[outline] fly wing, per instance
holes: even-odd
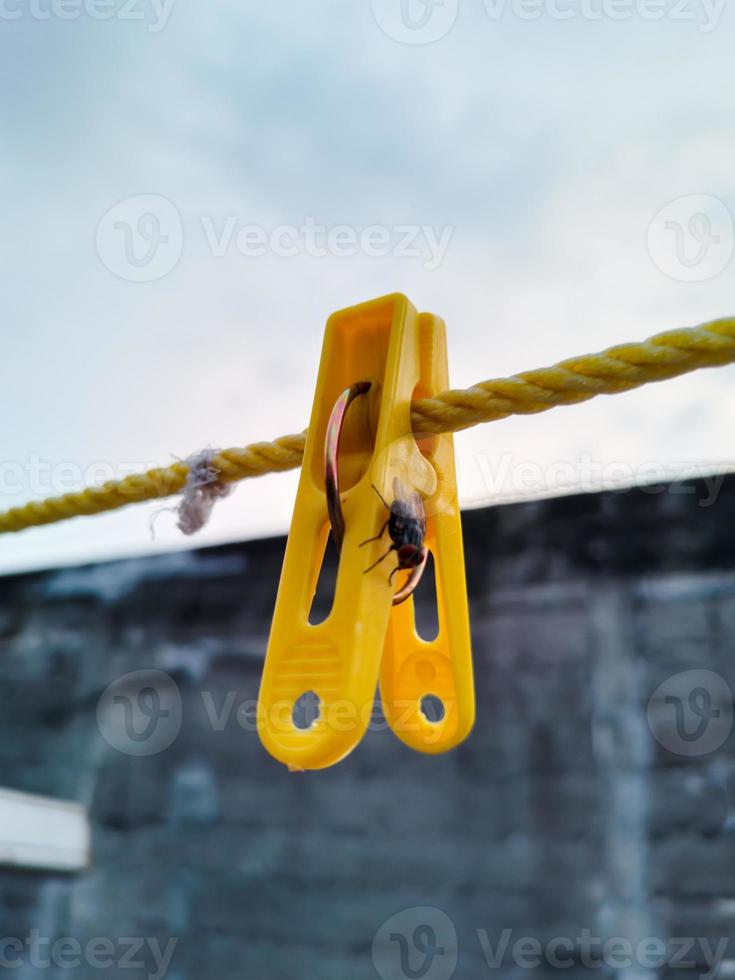
[[[417,491],[407,491],[405,487],[400,480],[396,477],[393,482],[393,490],[395,499],[401,501],[410,515],[420,525],[422,537],[425,533],[426,527],[426,517],[423,499]]]
[[[414,492],[410,495],[409,504],[415,512],[416,519],[420,526],[422,538],[425,534],[426,528],[426,517],[423,499],[418,492]]]
[[[405,486],[397,475],[393,480],[393,495],[395,500],[405,501],[408,495]]]

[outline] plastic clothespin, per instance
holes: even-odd
[[[378,679],[384,715],[395,734],[415,750],[431,753],[445,752],[467,737],[474,720],[474,695],[468,613],[452,435],[434,435],[415,441],[411,425],[411,400],[429,396],[449,387],[444,322],[430,314],[418,314],[407,298],[398,293],[334,313],[327,323],[318,378],[298,489],[271,629],[258,706],[258,728],[263,745],[277,759],[293,769],[321,769],[340,761],[360,742],[372,718]],[[435,639],[426,642],[416,634],[412,593],[421,571],[413,566],[396,573],[396,550],[377,561],[391,544],[388,527],[379,535],[398,492],[407,501],[419,498],[425,513],[424,545],[434,556],[439,631]],[[341,551],[332,610],[322,623],[311,625],[309,615],[330,530],[330,517]],[[336,417],[340,421],[337,499],[328,496],[325,480],[325,444]],[[293,710],[301,697],[311,691],[318,699],[318,715],[308,728],[296,727]],[[408,575],[402,586],[393,578]],[[425,710],[431,695],[433,711]]]

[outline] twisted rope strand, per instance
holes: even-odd
[[[412,427],[417,434],[455,432],[481,423],[502,419],[514,414],[535,414],[556,406],[578,404],[601,394],[622,393],[647,383],[672,378],[699,368],[719,366],[735,362],[735,318],[724,318],[689,329],[677,329],[656,335],[643,342],[618,345],[600,353],[571,358],[550,367],[524,372],[509,378],[483,381],[465,390],[451,390],[434,397],[415,401],[412,406]],[[71,518],[102,513],[133,503],[163,498],[182,492],[189,470],[186,463],[180,462],[61,496],[19,506],[0,513],[0,535]],[[224,450],[211,459],[219,481],[230,482],[297,468],[302,462],[306,431],[274,440]]]
[[[633,389],[646,383],[668,379],[702,367],[718,366],[735,361],[735,318],[726,318],[689,329],[679,329],[657,335],[644,342],[619,345],[601,353],[572,358],[550,367],[521,373],[510,378],[485,381],[464,390],[450,390],[436,397],[413,402],[412,413],[414,431],[436,433],[461,430],[474,425],[507,417],[512,414],[534,414],[559,405],[577,404],[600,394],[613,394]]]

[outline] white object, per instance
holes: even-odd
[[[0,789],[0,864],[12,865],[24,868],[63,871],[80,871],[89,867],[91,856],[91,833],[87,810],[82,805],[8,790]]]

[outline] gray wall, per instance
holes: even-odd
[[[671,957],[682,954],[676,936],[696,940],[683,958],[700,962],[692,974],[706,974],[707,942],[730,939],[735,924],[735,742],[730,731],[735,673],[735,479],[729,479],[711,507],[701,484],[574,497],[473,511],[464,514],[478,702],[477,726],[465,744],[445,757],[418,756],[377,725],[351,757],[325,773],[291,774],[265,755],[250,725],[240,725],[236,709],[256,696],[283,547],[281,539],[3,579],[0,603],[0,785],[85,802],[94,818],[94,868],[76,878],[0,870],[0,937],[105,938],[115,944],[116,965],[104,971],[87,960],[77,969],[34,966],[27,955],[15,977],[156,976],[151,944],[178,940],[167,976],[173,980],[316,977],[320,980],[374,979],[373,938],[386,919],[408,908],[430,906],[447,913],[460,945],[455,977],[578,976],[592,971],[583,934],[631,942],[661,936]],[[106,715],[98,725],[97,705],[108,684],[134,671],[152,668],[169,674],[181,697],[182,725],[171,746],[150,756],[131,756],[123,729]],[[411,950],[410,973],[401,969],[398,941],[379,936],[375,956],[383,976],[445,978],[451,969],[452,929],[432,911],[396,920]],[[515,940],[529,936],[542,943],[557,936],[573,940],[575,965],[562,970],[546,962],[529,972],[511,949]],[[626,949],[617,947],[594,972],[597,976],[680,976],[675,964],[626,966]],[[445,953],[422,960],[413,926],[428,921]],[[501,969],[487,967],[481,940],[496,947],[504,930],[513,930]],[[120,962],[126,936],[146,940],[137,969]],[[718,974],[735,976],[735,938]],[[214,726],[210,715],[230,705],[230,716]],[[138,695],[134,679],[122,693]]]

